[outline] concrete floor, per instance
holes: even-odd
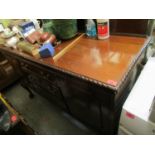
[[[83,124],[66,113],[57,107],[49,101],[37,94],[34,95],[36,96],[32,99],[29,98],[28,93],[26,90],[21,87],[19,83],[16,83],[8,88],[3,92],[4,94],[17,111],[24,117],[30,127],[38,134],[42,134],[47,135],[51,134],[54,135],[73,135],[71,134],[78,135],[83,135],[96,134],[95,132],[88,128]]]

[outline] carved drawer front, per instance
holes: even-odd
[[[23,62],[20,62],[20,63],[22,70],[23,70],[29,73],[37,74],[41,76],[43,75],[43,72],[37,68],[33,66]]]
[[[56,79],[56,75],[54,74],[55,73],[49,70],[48,71],[44,68],[41,68],[35,65],[26,63],[25,62],[21,62],[20,64],[22,69],[23,70],[28,73],[37,75],[38,76],[43,79],[47,80],[53,83],[53,81],[54,83]]]

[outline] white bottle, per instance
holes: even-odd
[[[98,39],[105,39],[109,38],[109,19],[97,19],[97,25]]]
[[[30,19],[30,21],[32,21],[34,25],[36,30],[40,30],[40,26],[38,20],[36,19]]]

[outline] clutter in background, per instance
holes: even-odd
[[[53,57],[55,53],[55,46],[60,43],[61,38],[62,39],[70,39],[76,35],[77,33],[77,25],[76,20],[48,20],[44,20],[31,19],[27,20],[0,20],[0,46],[8,47],[13,49],[17,49],[19,52],[23,52],[28,54],[36,58],[45,57]]]

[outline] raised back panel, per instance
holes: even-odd
[[[110,33],[113,34],[122,34],[127,35],[142,36],[146,36],[148,35],[149,23],[148,25],[149,20],[147,19],[111,19],[110,22]]]

